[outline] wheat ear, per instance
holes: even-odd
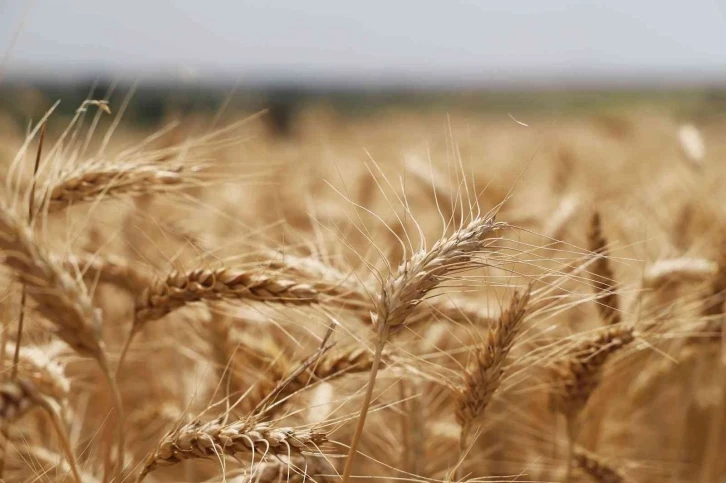
[[[154,452],[148,456],[136,481],[141,482],[148,473],[161,466],[170,466],[185,460],[204,458],[217,458],[223,455],[234,457],[244,454],[261,455],[262,459],[268,454],[281,456],[298,455],[319,452],[319,446],[327,442],[327,436],[322,432],[285,427],[276,428],[268,424],[249,420],[226,424],[219,419],[206,423],[197,421],[183,426],[171,432],[164,437]]]
[[[349,483],[352,471],[352,467],[371,401],[376,378],[380,365],[382,353],[390,332],[398,331],[404,327],[409,316],[422,302],[428,293],[454,273],[476,267],[475,257],[486,248],[492,234],[505,224],[495,222],[494,218],[485,218],[477,217],[466,226],[459,229],[450,236],[438,240],[429,251],[423,247],[400,265],[395,273],[390,276],[383,282],[372,318],[376,331],[375,338],[375,353],[366,390],[344,468],[342,483]]]
[[[49,212],[56,212],[76,204],[100,200],[104,200],[123,195],[139,196],[143,194],[161,192],[176,188],[189,182],[189,170],[185,170],[183,166],[166,163],[147,164],[94,162],[85,164],[72,170],[61,173],[58,178],[54,180],[45,187],[45,196],[37,203],[47,203]]]
[[[608,328],[592,340],[586,340],[576,345],[569,354],[558,360],[551,366],[552,376],[556,390],[550,396],[550,407],[564,415],[567,423],[568,450],[565,482],[570,482],[574,447],[578,431],[577,420],[582,410],[585,406],[594,390],[599,386],[604,366],[610,356],[629,344],[634,340],[634,330],[630,327],[619,325]]]
[[[604,365],[611,356],[634,340],[634,328],[624,326],[620,327],[615,326],[607,329],[591,340],[586,340],[576,345],[569,354],[554,363],[552,367],[552,374],[554,383],[557,390],[551,394],[551,407],[567,417],[576,417],[585,406],[591,394],[599,385]]]
[[[184,273],[176,272],[157,282],[144,293],[136,306],[135,324],[137,332],[144,324],[158,319],[176,309],[193,302],[205,300],[236,299],[299,305],[312,304],[318,302],[318,292],[309,284],[301,283],[279,276],[273,272],[254,270],[219,269],[215,270],[199,269]]]
[[[594,253],[595,259],[592,266],[593,282],[595,289],[599,295],[597,307],[603,321],[607,324],[617,324],[621,321],[621,317],[619,309],[619,299],[614,281],[614,274],[609,261],[607,243],[603,233],[601,218],[598,212],[595,212],[592,217],[587,235],[589,250]]]
[[[158,280],[144,291],[136,302],[135,315],[131,331],[122,350],[119,364],[120,368],[133,338],[137,334],[149,323],[159,319],[173,311],[194,302],[203,301],[229,299],[246,300],[293,305],[310,305],[319,302],[319,293],[309,284],[292,280],[274,272],[257,269],[250,270],[236,269],[199,269],[187,272],[174,272],[165,278]]]
[[[14,379],[0,385],[0,416],[5,434],[9,423],[17,419],[34,407],[39,407],[46,411],[55,429],[71,470],[77,482],[81,483],[80,475],[77,465],[76,458],[71,447],[63,418],[64,410],[66,406],[70,385],[63,372],[62,367],[47,356],[48,350],[24,347],[18,352],[19,356],[16,366],[17,371]]]
[[[455,414],[457,421],[461,427],[460,448],[462,455],[465,453],[467,441],[472,423],[480,418],[500,385],[505,368],[505,360],[513,345],[525,315],[530,294],[529,290],[523,294],[515,293],[507,310],[503,312],[494,327],[489,329],[487,341],[476,349],[474,361],[466,371],[464,375],[464,385],[457,389]]]
[[[79,353],[93,357],[97,362],[106,379],[115,402],[118,420],[117,434],[119,461],[123,461],[124,445],[123,413],[120,392],[111,374],[103,342],[101,338],[101,325],[100,314],[93,306],[84,286],[73,277],[49,255],[43,246],[38,243],[29,227],[3,202],[0,206],[0,249],[5,253],[5,264],[10,267],[25,285],[28,295],[37,302],[36,310],[55,325],[57,335]]]

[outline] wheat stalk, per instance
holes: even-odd
[[[174,272],[165,278],[158,280],[144,291],[136,302],[134,319],[131,330],[120,355],[119,370],[134,337],[149,323],[159,319],[177,309],[194,302],[228,299],[245,300],[293,305],[311,305],[319,302],[319,293],[310,285],[279,276],[273,272],[258,270],[224,269],[199,269],[188,272]]]
[[[273,272],[257,270],[222,269],[199,269],[188,272],[174,272],[164,279],[158,281],[143,294],[137,304],[134,322],[134,330],[139,331],[146,323],[159,319],[174,310],[193,302],[205,300],[235,299],[298,305],[308,305],[318,302],[318,292],[310,285],[278,276]]]
[[[368,383],[344,468],[343,483],[348,483],[352,472],[352,467],[370,404],[383,350],[390,333],[402,329],[411,313],[420,305],[428,293],[453,274],[473,267],[476,255],[486,248],[492,234],[505,224],[495,222],[494,218],[485,218],[477,217],[466,226],[455,231],[451,236],[440,239],[428,250],[423,247],[400,265],[395,273],[384,280],[371,318],[376,330],[375,353]]]
[[[319,452],[319,446],[327,442],[326,434],[313,430],[305,430],[288,427],[275,428],[269,424],[248,420],[227,424],[218,419],[207,423],[196,421],[178,428],[165,436],[153,453],[149,455],[136,481],[141,482],[146,475],[158,467],[174,465],[185,460],[204,458],[218,458],[223,455],[234,457],[244,454],[260,455],[263,459],[266,455],[277,455],[281,456],[300,455]]]
[[[376,303],[376,310],[373,322],[377,328],[386,327],[392,332],[399,330],[405,325],[406,320],[415,308],[421,304],[427,294],[442,282],[449,275],[455,272],[472,268],[472,262],[477,254],[484,250],[493,232],[505,225],[495,222],[493,218],[476,218],[465,227],[458,230],[451,236],[437,241],[430,250],[422,249],[400,265],[395,274],[385,280]]]
[[[607,241],[603,235],[601,219],[599,213],[595,212],[591,218],[590,225],[587,236],[588,240],[588,247],[595,257],[592,267],[593,282],[595,289],[599,294],[597,308],[603,321],[607,324],[617,324],[621,321],[621,317],[619,309],[619,297],[617,293],[614,278],[614,274],[609,262],[607,245]]]
[[[463,455],[465,451],[471,424],[481,417],[499,386],[505,369],[505,360],[513,345],[525,315],[530,294],[529,290],[523,294],[515,293],[507,310],[503,312],[494,327],[489,329],[487,341],[475,350],[475,357],[473,362],[464,374],[464,385],[456,389],[456,418],[461,428],[460,449]]]
[[[181,165],[162,163],[151,164],[92,162],[62,173],[45,187],[45,195],[37,204],[47,203],[49,212],[56,212],[76,204],[100,200],[104,200],[123,195],[138,196],[144,194],[168,191],[187,184],[192,170],[186,169]]]
[[[563,414],[566,418],[568,430],[568,456],[565,482],[570,481],[575,440],[578,432],[577,419],[595,389],[599,386],[605,364],[612,355],[632,342],[635,338],[633,328],[619,325],[609,327],[593,339],[580,342],[565,356],[555,361],[550,369],[556,390],[550,394],[550,408]]]
[[[632,342],[635,338],[633,328],[615,326],[603,331],[595,338],[578,343],[568,354],[552,364],[551,371],[556,391],[550,395],[551,408],[563,414],[568,418],[577,416],[585,406],[591,394],[599,385],[604,365],[612,355]]]

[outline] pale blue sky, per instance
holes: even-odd
[[[268,1],[158,0],[0,0],[0,53],[5,51],[29,7],[27,18],[5,67],[9,73],[39,72],[61,76],[71,73],[110,73],[114,75],[193,75],[201,79],[228,78],[374,83],[395,80],[414,83],[493,82],[521,81],[530,78],[585,80],[590,78],[694,81],[726,79],[726,0],[624,0],[578,1],[559,0],[481,1],[369,0],[356,2],[339,0],[272,0]]]

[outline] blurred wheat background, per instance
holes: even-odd
[[[442,70],[431,85],[390,78],[335,84],[343,70],[315,85],[301,69],[302,81],[231,82],[221,74],[217,82],[174,75],[129,81],[128,72],[101,73],[69,67],[56,79],[38,59],[51,34],[41,27],[56,7],[38,6],[15,23],[0,84],[0,160],[4,177],[0,199],[0,244],[3,285],[0,354],[0,480],[10,482],[510,482],[725,482],[726,444],[726,213],[724,207],[726,100],[717,69],[653,81],[662,71],[623,86],[614,81],[622,72],[580,84],[550,80],[493,86],[475,78],[457,84]],[[111,25],[107,42],[57,50],[71,60],[112,48],[116,30]],[[90,16],[113,16],[98,8]]]

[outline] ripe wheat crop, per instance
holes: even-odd
[[[498,116],[382,111],[371,117],[346,118],[312,107],[295,121],[293,138],[281,140],[268,132],[263,116],[232,113],[212,119],[182,120],[174,130],[147,133],[114,118],[113,105],[88,100],[69,122],[51,111],[27,133],[0,122],[5,187],[0,194],[0,251],[4,284],[0,352],[0,480],[11,482],[427,482],[723,482],[726,474],[726,337],[723,330],[726,293],[726,200],[722,188],[725,122],[716,116],[690,119],[686,131],[666,109],[640,108],[608,113],[574,113],[555,122],[534,113],[526,126]]]

